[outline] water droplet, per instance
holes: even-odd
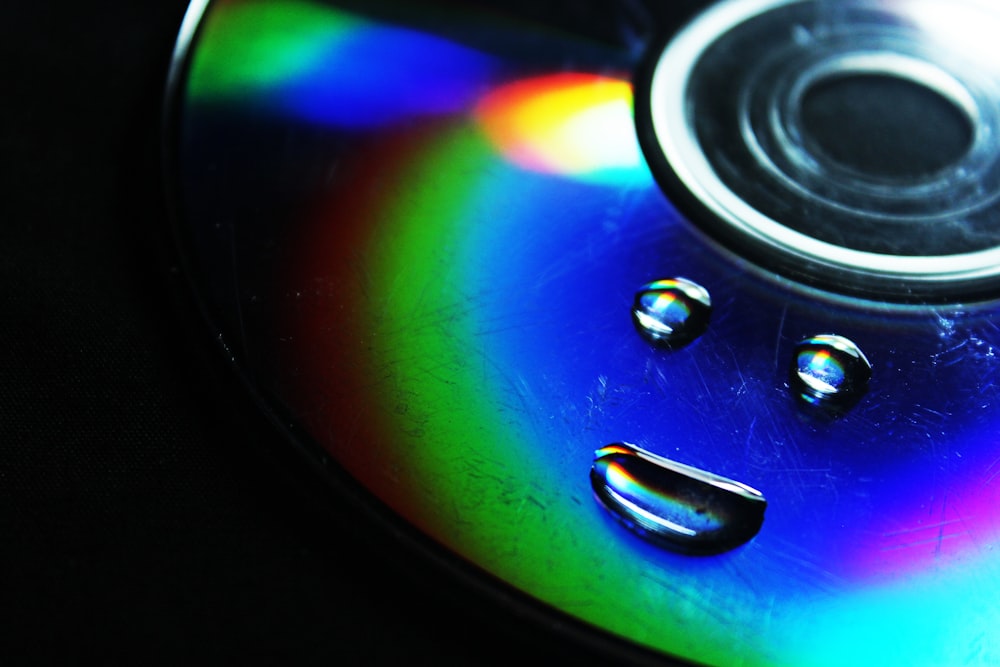
[[[666,548],[684,553],[702,555],[722,553],[744,544],[757,534],[763,522],[766,501],[761,493],[736,481],[655,455],[629,444],[619,443],[606,446],[596,452],[590,475],[591,484],[598,500],[619,522],[641,537]]]
[[[805,26],[801,24],[797,24],[792,27],[792,40],[799,46],[808,47],[814,44],[815,39],[811,31]]]
[[[830,334],[822,334],[805,339],[797,344],[791,368],[791,383],[796,395],[808,404],[839,408],[850,407],[864,394],[871,376],[871,364],[855,343],[841,336]]]
[[[640,334],[648,341],[656,345],[673,349],[683,347],[702,334],[707,328],[711,311],[711,300],[708,291],[703,287],[687,279],[678,277],[650,282],[639,289],[635,296],[632,312],[633,321]]]

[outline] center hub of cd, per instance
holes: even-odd
[[[647,77],[638,83],[637,119],[645,153],[660,183],[691,221],[724,245],[767,269],[825,289],[897,301],[948,301],[994,293],[1000,283],[1000,70],[994,66],[992,39],[1000,30],[1000,15],[973,1],[943,5],[927,0],[895,2],[799,0],[744,0],[719,4],[694,19],[653,54]]]
[[[798,110],[802,138],[808,154],[819,160],[830,160],[832,168],[852,170],[863,178],[905,181],[927,178],[959,161],[972,145],[974,130],[972,121],[960,105],[917,81],[880,72],[850,71],[839,75],[833,74],[811,84],[792,105]]]

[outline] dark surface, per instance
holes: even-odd
[[[0,11],[4,101],[0,108],[0,144],[4,160],[0,261],[0,653],[0,664],[75,663],[91,657],[101,664],[226,663],[250,659],[301,664],[505,664],[535,659],[552,664],[606,664],[606,659],[520,608],[516,611],[412,550],[406,541],[325,485],[255,410],[199,323],[169,251],[158,167],[158,119],[162,83],[185,3],[177,0],[142,3],[120,1],[95,5],[11,4]]]

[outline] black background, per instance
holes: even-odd
[[[0,664],[75,664],[88,658],[102,664],[170,664],[252,662],[311,664],[505,664],[534,660],[555,664],[605,664],[623,659],[619,646],[592,645],[585,631],[511,601],[502,591],[485,593],[450,564],[413,549],[405,529],[379,523],[352,500],[323,483],[255,410],[201,327],[171,254],[159,169],[159,119],[162,88],[174,38],[186,6],[181,0],[104,3],[7,3],[0,12],[3,101],[0,105],[3,187],[0,237]]]

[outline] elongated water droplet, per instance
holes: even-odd
[[[760,492],[736,481],[655,455],[629,444],[619,443],[610,445],[596,451],[590,475],[591,484],[598,500],[619,522],[638,535],[661,546],[684,553],[703,555],[721,553],[743,544],[756,535],[762,524],[767,501]]]
[[[791,382],[793,390],[801,400],[811,405],[842,409],[852,406],[866,392],[872,369],[871,364],[856,344],[847,338],[831,334],[822,334],[802,340],[797,344],[791,367]]]
[[[707,328],[711,311],[711,300],[708,291],[703,287],[685,278],[672,278],[655,281],[642,286],[635,295],[632,313],[633,321],[639,333],[647,340],[656,345],[673,349],[683,347],[702,334]]]

